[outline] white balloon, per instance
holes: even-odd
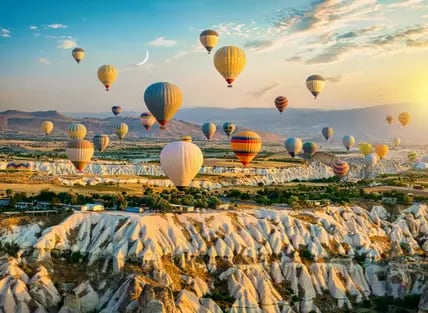
[[[176,141],[170,143],[163,148],[160,154],[160,161],[162,169],[169,178],[175,185],[179,189],[187,187],[198,173],[203,163],[203,154],[199,147],[192,142]]]

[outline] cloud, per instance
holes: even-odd
[[[294,56],[287,58],[286,61],[291,62],[296,62],[303,61],[303,57],[301,56]]]
[[[58,43],[57,48],[64,49],[71,49],[77,46],[77,44],[75,40],[71,39],[64,39],[62,40],[58,40],[57,43]]]
[[[343,44],[337,43],[325,49],[321,52],[305,60],[306,65],[307,64],[319,64],[330,63],[338,61],[347,53],[351,51],[355,48],[357,48],[357,46],[353,44]]]
[[[175,45],[176,45],[177,42],[174,40],[166,39],[163,37],[159,37],[149,42],[148,45],[158,47],[171,47]]]
[[[273,83],[259,90],[249,92],[246,94],[259,98],[263,96],[269,92],[270,91],[274,89],[280,85],[276,82],[273,82]]]
[[[258,51],[265,50],[272,47],[274,44],[275,43],[271,40],[252,40],[245,43],[244,44],[244,48],[246,48],[250,51]]]
[[[379,47],[389,47],[393,45],[410,46],[417,46],[416,41],[425,41],[428,34],[428,25],[416,25],[418,26],[411,27],[404,30],[400,30],[393,32],[385,34],[380,35],[372,39],[370,43],[371,45]]]
[[[29,28],[30,30],[34,31],[38,30],[38,27],[33,25],[30,25]]]
[[[11,38],[11,31],[9,29],[3,28],[0,27],[0,37],[5,38]]]
[[[423,7],[423,4],[425,0],[399,0],[397,1],[396,1],[387,5],[386,4],[386,8],[393,9],[406,8],[411,7],[420,8],[418,7]]]
[[[337,83],[341,81],[343,77],[341,76],[343,75],[338,75],[334,76],[324,77],[325,80],[333,83]]]
[[[39,61],[40,64],[48,65],[52,63],[47,59],[45,58],[40,58]]]
[[[59,24],[50,24],[46,26],[48,27],[46,28],[56,29],[67,28],[67,25]]]
[[[239,23],[231,22],[218,24],[212,26],[212,30],[214,28],[221,37],[230,37],[239,38],[237,37],[245,38],[249,38],[249,37],[259,33],[262,34],[260,27],[258,26],[256,22],[253,21],[249,23]]]
[[[170,63],[175,60],[179,59],[189,54],[189,52],[187,51],[181,50],[177,52],[171,57],[166,59],[165,62],[166,63]]]

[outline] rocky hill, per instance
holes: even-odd
[[[66,131],[70,123],[77,122],[84,124],[87,128],[88,132],[88,138],[92,138],[97,133],[114,134],[114,130],[117,123],[123,122],[128,124],[129,132],[126,139],[149,138],[154,138],[172,140],[178,139],[185,135],[190,135],[196,140],[204,140],[205,138],[201,131],[201,126],[197,124],[188,122],[181,120],[174,120],[170,121],[165,130],[160,130],[159,126],[155,124],[150,131],[146,131],[142,126],[139,119],[139,114],[134,117],[119,117],[97,118],[92,117],[78,118],[67,117],[55,111],[27,112],[9,110],[0,113],[0,133],[17,133],[29,136],[37,137],[42,135],[40,128],[41,121],[50,120],[56,124],[51,136],[56,137],[66,137]],[[283,141],[282,137],[273,133],[265,132],[260,132],[263,141],[271,143],[279,143]],[[217,124],[217,132],[212,141],[227,140],[227,136],[223,132],[221,124]],[[238,126],[236,131],[247,129]],[[13,135],[9,135],[5,137],[13,139]]]
[[[41,223],[3,227],[0,236],[1,251],[16,255],[0,259],[0,288],[2,296],[0,307],[3,312],[90,312],[213,313],[230,312],[237,313],[346,312],[362,306],[369,310],[378,297],[391,296],[381,303],[383,312],[393,312],[393,300],[387,300],[422,295],[419,305],[420,312],[427,310],[426,286],[428,241],[428,213],[426,205],[413,205],[392,218],[383,207],[375,206],[370,212],[358,207],[328,207],[314,211],[306,210],[296,211],[260,209],[256,210],[175,214],[137,214],[118,212],[92,213],[75,213],[59,224],[47,228]],[[404,304],[403,312],[410,309],[410,304]]]

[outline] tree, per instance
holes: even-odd
[[[166,199],[160,198],[159,198],[157,202],[155,204],[155,208],[160,210],[166,212],[170,211],[171,207],[170,208],[170,204]]]
[[[12,189],[7,189],[6,192],[7,197],[10,198],[11,197],[13,192]]]
[[[291,196],[290,196],[288,200],[288,204],[291,206],[295,206],[299,201],[299,197],[294,195],[293,195]]]
[[[213,209],[217,208],[217,206],[221,204],[221,202],[218,198],[214,197],[210,197],[208,200],[208,204],[209,208],[213,208]]]

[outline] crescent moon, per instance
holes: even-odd
[[[149,57],[149,52],[146,48],[146,55],[144,60],[136,64],[136,66],[141,66],[143,65],[148,61]]]

